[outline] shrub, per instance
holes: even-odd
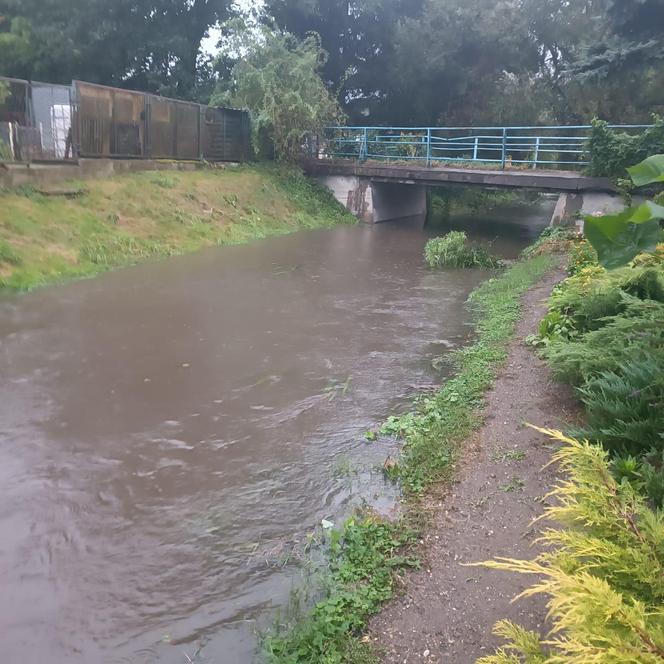
[[[551,226],[544,229],[536,241],[522,252],[522,256],[526,258],[538,255],[565,252],[569,252],[579,240],[579,231],[574,227]]]
[[[582,270],[590,267],[597,266],[598,262],[597,254],[591,244],[586,240],[582,240],[573,244],[571,248],[570,257],[568,265],[568,273],[571,277],[577,274]]]
[[[663,661],[664,646],[664,512],[651,510],[629,482],[618,483],[610,474],[607,453],[598,446],[568,438],[557,432],[547,431],[552,437],[564,445],[554,456],[568,478],[557,486],[552,495],[556,502],[545,510],[545,517],[558,525],[544,529],[541,539],[549,546],[532,561],[502,559],[481,564],[487,567],[538,576],[534,586],[522,593],[521,598],[544,593],[548,598],[549,618],[553,632],[544,637],[506,621],[496,624],[495,633],[511,641],[494,655],[478,660],[478,664],[589,664],[655,663]]]
[[[425,259],[429,266],[433,268],[451,267],[458,268],[478,267],[485,268],[497,268],[502,264],[498,259],[492,256],[482,247],[470,244],[466,234],[461,231],[453,231],[443,236],[431,239],[427,243],[425,249]]]
[[[620,363],[626,360],[635,360],[654,355],[664,356],[664,304],[657,302],[641,300],[624,295],[625,311],[620,314],[606,318],[603,327],[579,336],[570,343],[561,333],[543,352],[556,378],[577,385],[603,372],[617,371]]]
[[[630,265],[633,267],[645,267],[660,266],[664,267],[664,244],[658,244],[654,252],[650,253],[645,252],[635,257]]]
[[[599,266],[582,268],[578,273],[562,282],[554,291],[550,300],[550,310],[569,319],[570,332],[563,336],[570,338],[586,332],[599,329],[607,324],[607,319],[625,311],[626,306],[625,293],[641,299],[648,299],[664,302],[664,283],[661,272],[654,268],[625,268],[608,272]]]
[[[616,457],[612,464],[612,471],[619,482],[626,481],[630,482],[635,489],[649,498],[653,506],[657,508],[664,506],[664,450],[652,450],[641,458],[630,455]]]
[[[660,117],[654,116],[654,126],[636,135],[610,129],[607,122],[596,119],[592,121],[592,131],[587,147],[589,165],[587,170],[590,175],[598,177],[625,178],[627,174],[627,168],[657,153],[664,153],[664,120]]]
[[[664,431],[664,356],[660,354],[646,354],[642,358],[622,360],[616,370],[604,372],[589,380],[579,391],[587,413],[587,421],[583,432],[590,439],[600,441],[610,451],[622,453],[641,454],[656,446],[660,449],[664,441],[661,436]]]

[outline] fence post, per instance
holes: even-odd
[[[205,123],[205,107],[201,104],[199,107],[198,138],[198,146],[199,160],[204,162],[204,149],[203,144],[204,138],[203,139]]]
[[[431,147],[431,128],[427,128],[427,161],[426,163],[428,168],[431,164],[431,154],[432,156]]]
[[[536,169],[537,167],[539,157],[540,143],[540,139],[539,135],[536,139],[535,152],[534,158],[533,169]]]
[[[144,96],[144,145],[143,149],[144,153],[144,158],[148,159],[152,159],[152,147],[150,134],[151,116],[152,109],[151,106],[151,99],[150,95],[146,94]]]
[[[506,163],[506,154],[507,132],[507,128],[503,128],[502,145],[501,167],[504,171]]]
[[[480,137],[476,136],[474,142],[473,157],[473,161],[477,161],[478,157],[479,138]]]

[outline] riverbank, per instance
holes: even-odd
[[[355,223],[355,219],[338,204],[329,192],[306,178],[295,168],[260,165],[199,170],[192,172],[144,172],[82,182],[72,182],[49,188],[20,188],[0,192],[0,290],[23,291],[51,283],[92,276],[108,270],[156,258],[186,253],[206,247],[246,243],[253,239],[289,233],[299,230]]]
[[[529,578],[481,568],[466,568],[462,564],[497,558],[532,558],[537,534],[531,522],[543,512],[547,494],[554,488],[557,470],[547,465],[552,455],[550,441],[540,433],[524,426],[527,421],[558,430],[574,419],[579,408],[569,388],[552,380],[549,368],[523,340],[535,331],[547,310],[546,301],[555,285],[565,277],[564,271],[557,267],[522,297],[522,315],[510,344],[508,358],[488,396],[481,429],[465,443],[462,460],[453,483],[425,499],[420,507],[430,516],[420,549],[422,569],[406,577],[399,595],[370,624],[369,637],[382,653],[381,662],[399,664],[419,662],[466,664],[490,653],[502,642],[491,633],[498,620],[509,619],[529,629],[541,631],[547,611],[543,595],[511,603],[529,584]]]
[[[378,649],[370,636],[359,637],[371,617],[403,584],[403,574],[407,569],[421,566],[419,541],[433,529],[430,496],[439,496],[457,467],[467,460],[466,442],[482,424],[486,416],[485,397],[505,360],[522,312],[522,296],[556,267],[558,260],[548,254],[521,259],[501,275],[484,283],[470,297],[476,320],[476,338],[473,344],[456,352],[452,360],[457,370],[455,377],[447,381],[436,395],[419,400],[416,410],[399,417],[390,418],[381,431],[382,435],[395,435],[404,439],[401,459],[389,465],[386,472],[399,479],[404,493],[403,517],[397,522],[387,521],[370,514],[351,519],[342,530],[330,536],[330,558],[326,595],[309,616],[279,626],[276,633],[266,640],[271,661],[281,664],[303,664],[323,661],[365,664],[379,661]],[[548,278],[541,292],[547,291],[562,274],[558,271]]]

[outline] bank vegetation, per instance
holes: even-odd
[[[158,258],[186,253],[206,247],[239,244],[255,239],[309,229],[357,222],[337,201],[329,191],[315,184],[294,167],[253,166],[199,169],[191,172],[173,171],[144,172],[44,187],[24,187],[0,192],[0,290],[21,291],[56,282],[95,275],[108,270]]]

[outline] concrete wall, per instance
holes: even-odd
[[[326,187],[331,190],[337,200],[349,211],[363,222],[370,223],[374,222],[373,215],[373,193],[368,179],[355,176],[322,176],[316,179]]]
[[[555,208],[550,225],[555,226],[577,224],[581,229],[583,224],[581,220],[582,216],[597,214],[614,214],[622,212],[626,206],[623,197],[616,194],[589,192],[581,194],[561,193]]]
[[[420,185],[385,182],[372,182],[367,178],[355,176],[333,176],[318,176],[319,181],[331,190],[339,202],[362,221],[368,223],[377,223],[415,217],[425,217],[427,210],[426,187]]]
[[[425,218],[427,213],[427,198],[425,185],[384,183],[373,182],[371,185],[373,205],[373,219],[374,223],[417,217]]]
[[[205,167],[201,162],[178,162],[150,160],[81,159],[76,162],[52,164],[30,164],[4,163],[0,164],[0,187],[11,187],[28,185],[39,186],[54,184],[68,180],[107,177],[117,174],[142,171],[160,171],[167,170],[190,171]]]

